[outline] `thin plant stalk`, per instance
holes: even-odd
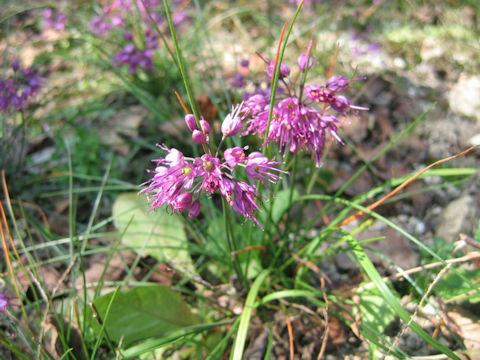
[[[193,94],[192,90],[187,73],[182,56],[180,47],[178,42],[175,28],[173,22],[169,6],[167,0],[163,0],[167,22],[171,33],[172,39],[174,46],[177,59],[178,66],[182,77],[189,102],[193,113],[195,117],[198,129],[201,129],[200,118],[200,114],[196,103]]]
[[[227,242],[229,249],[230,256],[236,249],[235,242],[233,238],[232,230],[231,217],[229,209],[226,200],[222,197],[222,205],[224,218],[226,238],[227,238]],[[248,289],[248,282],[243,272],[242,272],[238,257],[233,255],[232,264],[234,269],[240,282],[245,289]]]
[[[303,5],[304,0],[302,0],[298,6],[296,11],[289,26],[284,41],[283,37],[287,23],[285,23],[280,36],[279,44],[275,61],[274,73],[272,79],[271,92],[271,96],[269,109],[269,113],[267,125],[264,136],[264,142],[266,141],[269,133],[271,121],[273,116],[273,111],[276,95],[276,91],[278,86],[278,82],[280,74],[281,65],[288,42],[289,37],[292,31],[298,15]],[[282,42],[283,40],[283,45],[280,49]]]

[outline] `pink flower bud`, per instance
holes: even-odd
[[[300,69],[300,70],[305,71],[305,70],[307,67],[307,55],[305,54],[301,54],[298,59],[298,65]],[[308,69],[310,69],[313,65],[313,60],[314,60],[312,56],[309,56],[308,63]]]
[[[200,121],[200,124],[202,128],[203,133],[205,134],[209,134],[211,130],[210,126],[208,122],[202,118]]]
[[[204,144],[206,141],[206,135],[202,132],[198,130],[193,130],[192,134],[192,138],[196,143],[200,144]]]
[[[199,200],[196,200],[191,206],[188,215],[189,217],[194,218],[198,216],[200,212],[200,204]]]
[[[191,131],[198,130],[198,128],[196,122],[195,116],[192,114],[187,114],[184,119],[188,127]]]
[[[282,79],[286,77],[290,74],[290,67],[287,65],[282,63],[280,66],[280,69],[279,78]],[[272,61],[270,60],[266,69],[268,77],[271,79],[273,77],[275,69],[274,65],[275,65],[274,61]]]
[[[207,139],[206,135],[199,130],[193,130],[192,135],[192,139],[198,144],[206,144],[204,143],[208,140]]]
[[[192,205],[192,193],[190,192],[186,192],[181,194],[175,199],[175,201],[173,207],[174,210],[179,210],[181,211],[189,209]]]
[[[224,157],[226,162],[229,166],[234,167],[236,166],[246,158],[245,154],[242,148],[238,147],[233,147],[235,148],[229,148],[224,151]]]

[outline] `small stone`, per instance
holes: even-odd
[[[475,200],[469,195],[465,195],[449,203],[442,212],[439,217],[439,223],[435,233],[436,236],[442,238],[446,241],[451,242],[458,241],[460,233],[472,234],[474,229],[475,217]]]
[[[448,97],[450,107],[453,111],[466,116],[475,117],[479,123],[480,121],[480,76],[473,76],[462,74],[458,82],[451,90]]]
[[[471,146],[480,146],[480,134],[477,134],[475,135],[468,140],[470,141],[468,141]]]

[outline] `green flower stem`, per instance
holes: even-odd
[[[295,152],[293,162],[293,166],[291,174],[289,175],[291,180],[289,185],[290,191],[288,201],[287,219],[283,239],[286,239],[290,230],[291,220],[291,208],[293,200],[293,196],[295,188],[295,184],[296,184],[295,180],[298,166],[297,167],[298,161],[298,157],[296,153]]]
[[[224,219],[227,242],[229,248],[230,256],[236,249],[235,242],[233,238],[232,229],[230,210],[226,200],[222,196],[222,203]],[[233,256],[232,263],[234,269],[240,282],[245,289],[249,289],[249,285],[244,273],[242,272],[240,264],[237,256]]]
[[[304,0],[302,0],[298,6],[296,11],[290,24],[287,31],[283,45],[277,54],[276,58],[275,69],[272,79],[271,95],[268,120],[267,125],[264,136],[264,142],[267,140],[270,128],[271,121],[273,116],[273,111],[276,95],[276,90],[277,90],[281,64],[283,59],[288,40],[291,33],[297,17],[303,5]],[[282,34],[280,38],[279,49],[282,42],[283,34],[283,28],[282,30]],[[265,154],[268,147],[265,147],[263,153]]]
[[[164,35],[160,29],[157,23],[153,18],[150,11],[149,7],[145,6],[144,0],[141,0],[143,6],[151,22],[154,26],[156,31],[160,37],[167,51],[172,58],[172,59],[179,68],[177,61],[176,60],[175,54],[171,49]],[[137,3],[135,3],[137,7],[138,10],[138,6]]]
[[[176,32],[171,15],[170,9],[167,0],[163,0],[166,16],[173,42],[177,59],[177,63],[182,77],[192,111],[195,117],[198,128],[201,129],[200,120],[200,114],[196,103],[193,94],[189,81],[179,45],[177,38]]]

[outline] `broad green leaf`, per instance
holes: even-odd
[[[149,206],[145,196],[130,192],[118,196],[113,206],[113,212],[114,222],[116,226],[123,235],[122,239],[122,243],[131,247],[143,255],[149,255],[160,261],[164,261],[181,270],[185,269],[189,271],[194,271],[193,264],[187,248],[187,240],[184,228],[180,220],[177,216],[168,214],[163,208],[153,212],[149,212]]]
[[[187,327],[198,324],[199,320],[197,316],[192,313],[180,294],[174,291],[167,286],[156,285],[134,288],[124,292],[117,292],[108,314],[106,314],[108,305],[112,298],[113,292],[98,298],[94,301],[95,308],[105,325],[105,331],[109,338],[118,343],[123,336],[123,344],[127,345],[140,340],[155,337],[160,337]]]
[[[295,188],[292,195],[291,192],[288,188],[287,190],[283,190],[278,192],[275,197],[273,204],[272,215],[272,219],[274,223],[278,223],[282,216],[289,208],[292,205],[298,200],[299,196],[298,192]],[[290,198],[291,195],[291,200]]]
[[[461,297],[462,301],[467,299],[472,302],[480,302],[480,269],[469,270],[465,269],[458,269],[458,272],[463,275],[463,278],[456,273],[450,272],[437,282],[435,289],[435,293],[445,300],[448,300],[461,295],[466,295]]]
[[[370,287],[360,286],[356,292],[360,299],[359,306],[354,308],[354,312],[355,316],[360,311],[361,319],[361,328],[365,330],[377,332],[379,337],[383,333],[385,329],[395,318],[395,311],[387,304],[377,288],[375,287]]]

